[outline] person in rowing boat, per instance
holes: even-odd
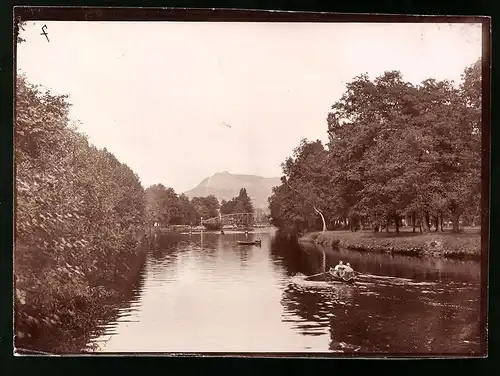
[[[331,269],[329,271],[332,276],[337,277],[342,277],[344,273],[344,269],[347,267],[344,265],[342,260],[340,260],[338,264],[333,268],[329,268]]]
[[[343,277],[349,278],[349,279],[354,277],[355,273],[350,264],[351,263],[347,263],[345,268],[344,271]]]

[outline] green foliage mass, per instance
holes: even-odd
[[[249,197],[245,188],[241,188],[238,196],[234,197],[228,201],[223,200],[221,204],[221,209],[220,207],[221,214],[247,213],[253,213],[254,209],[253,204],[250,197]]]
[[[159,225],[157,226],[166,227],[174,225],[187,225],[191,226],[200,224],[202,219],[205,220],[219,216],[219,210],[222,215],[236,213],[253,213],[254,210],[252,202],[245,188],[241,189],[238,196],[228,201],[222,200],[221,204],[213,194],[206,197],[194,197],[190,200],[185,194],[178,195],[172,188],[167,188],[161,184],[156,184],[146,188],[146,216],[148,224],[152,226]],[[204,223],[204,225],[214,229],[219,228],[219,225],[213,225]]]
[[[152,226],[157,225],[164,227],[175,225],[199,225],[202,218],[206,219],[218,216],[218,210],[220,206],[218,200],[213,194],[206,197],[194,197],[191,201],[186,195],[182,194],[178,195],[172,188],[167,188],[161,184],[156,184],[146,188],[146,215],[148,224]]]
[[[68,119],[69,104],[66,96],[58,96],[29,83],[23,75],[18,75],[16,84],[15,151],[15,186],[16,190],[15,237],[15,315],[18,346],[27,346],[39,337],[56,335],[58,331],[83,329],[90,325],[91,317],[99,312],[93,311],[96,301],[118,295],[112,286],[117,285],[126,274],[131,260],[136,259],[143,239],[146,209],[145,193],[137,175],[105,149],[100,150],[90,144],[85,136],[77,132]]]
[[[283,164],[282,184],[274,189],[269,201],[272,223],[279,228],[299,232],[322,228],[318,210],[325,216],[329,228],[348,226],[352,230],[359,229],[361,225],[373,227],[376,231],[393,223],[397,231],[403,218],[426,233],[433,224],[451,221],[455,232],[460,231],[459,223],[478,223],[480,214],[481,156],[481,61],[477,62],[464,70],[461,84],[456,88],[451,82],[428,79],[416,86],[404,81],[400,71],[389,71],[371,81],[366,74],[356,77],[350,82],[340,100],[333,104],[327,118],[329,142],[325,146],[319,141],[309,142],[304,139],[294,152]]]

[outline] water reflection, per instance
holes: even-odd
[[[141,281],[113,321],[102,327],[104,334],[94,337],[93,342],[102,344],[102,351],[221,352],[278,352],[407,353],[454,353],[479,351],[479,264],[471,262],[428,260],[381,254],[372,254],[301,245],[270,233],[248,234],[227,232],[223,234],[208,233],[185,235],[174,240],[160,239],[151,251],[143,269]],[[318,282],[306,283],[296,276],[320,273],[337,263],[341,259],[349,262],[362,274],[355,285],[329,284]],[[238,245],[237,240],[262,239],[262,246]]]
[[[480,270],[478,263],[467,261],[429,260],[400,256],[392,256],[381,254],[371,254],[306,245],[299,246],[278,238],[273,244],[272,256],[280,260],[292,273],[309,275],[324,271],[322,259],[326,256],[326,267],[334,265],[342,259],[364,275],[354,286],[319,282],[290,283],[283,293],[282,302],[284,309],[283,320],[290,323],[304,335],[317,336],[328,331],[330,338],[329,350],[337,352],[368,353],[380,352],[389,353],[457,353],[478,352],[480,348],[479,316]]]
[[[374,275],[396,277],[421,280],[430,280],[473,281],[479,283],[481,276],[481,266],[478,262],[467,260],[447,260],[431,258],[420,258],[409,256],[364,252],[342,249],[336,249],[310,244],[303,244],[298,247],[308,256],[302,256],[308,259],[315,272],[321,272],[321,258],[326,254],[326,266],[327,268],[338,263],[339,259],[345,262],[350,262],[352,267],[357,271]]]
[[[285,292],[282,302],[285,308],[284,319],[298,324],[297,329],[306,328],[313,322],[316,326],[316,332],[301,331],[306,335],[328,330],[330,334],[330,350],[346,352],[350,351],[368,353],[379,352],[402,353],[414,352],[421,353],[458,353],[466,351],[479,351],[479,335],[477,307],[477,300],[472,299],[467,303],[463,302],[464,295],[459,293],[441,294],[437,293],[432,296],[421,297],[421,288],[394,286],[390,289],[382,287],[370,288],[371,293],[365,294],[366,288],[355,286],[345,286],[328,289],[315,289],[290,286]],[[297,316],[300,320],[288,318]],[[473,292],[467,297],[473,297]]]

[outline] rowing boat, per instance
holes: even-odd
[[[333,282],[350,283],[354,283],[356,279],[356,275],[355,272],[349,273],[344,273],[340,275],[336,273],[324,272],[326,273],[322,273],[315,275],[310,276],[305,278],[307,280],[312,281]]]
[[[255,241],[237,241],[237,244],[242,245],[259,245],[261,244],[261,240],[257,240]]]

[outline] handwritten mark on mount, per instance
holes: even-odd
[[[45,35],[46,38],[49,43],[50,41],[48,37],[48,35],[45,31],[45,30],[47,27],[48,26],[44,25],[42,27],[42,33],[39,35]]]

